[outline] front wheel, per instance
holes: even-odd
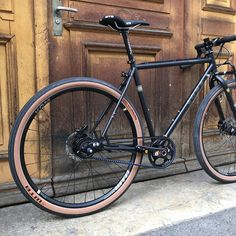
[[[134,152],[110,149],[120,144],[133,148],[142,144],[142,129],[136,112],[127,99],[123,99],[105,137],[101,135],[117,103],[121,93],[110,85],[101,81],[89,78],[70,78],[50,85],[36,94],[25,106],[20,113],[12,130],[9,148],[11,170],[16,183],[25,196],[38,207],[55,214],[70,216],[79,216],[95,212],[104,208],[119,198],[131,184],[138,170],[138,166],[141,162],[142,155]]]
[[[200,106],[196,118],[194,128],[194,142],[196,155],[203,169],[213,178],[221,182],[232,182],[236,181],[236,122],[223,89],[221,86],[216,86],[206,96]],[[236,82],[232,81],[228,81],[229,92],[231,95],[236,106]],[[219,103],[224,115],[224,120],[220,119],[219,113],[215,105]]]

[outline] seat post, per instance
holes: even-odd
[[[121,30],[121,32],[125,46],[128,56],[128,60],[129,58],[128,63],[133,66],[134,66],[135,62],[135,60],[131,46],[128,35],[129,34],[129,30],[125,29],[126,30]]]

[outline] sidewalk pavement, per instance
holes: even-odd
[[[70,236],[81,235],[109,235],[113,236],[118,235],[188,235],[212,235],[216,232],[222,231],[227,236],[236,234],[236,193],[236,183],[230,184],[220,184],[209,177],[202,171],[199,171],[190,173],[174,176],[133,184],[123,197],[106,209],[101,212],[88,216],[80,218],[67,219],[55,216],[42,211],[31,204],[26,204],[4,208],[0,209],[0,235],[4,236],[13,235],[66,235]]]
[[[225,236],[236,236],[236,208],[232,208],[200,218],[190,220],[183,222],[167,227],[158,228],[141,234],[138,236],[187,236]]]

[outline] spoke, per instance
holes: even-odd
[[[218,144],[215,148],[210,150],[211,152],[213,150],[214,151],[218,150],[223,147],[224,147],[227,142],[231,139],[230,135],[229,137],[227,137],[225,141],[223,139],[222,141],[223,143]],[[235,137],[234,136],[234,138],[235,138]]]
[[[92,181],[93,189],[95,190],[94,179],[93,177],[95,176],[93,174],[91,162],[89,162],[89,164],[91,171]],[[94,196],[94,199],[96,199],[95,192],[94,190],[93,192]]]
[[[89,171],[87,179],[86,188],[88,191],[88,186],[89,178],[91,171],[90,167],[89,170]],[[87,193],[89,192],[85,191],[84,203],[85,203],[87,198]]]
[[[112,173],[115,173],[116,177],[119,179],[119,177],[117,177],[117,173],[116,172],[114,172],[114,170],[111,168],[111,166],[110,166],[110,162],[107,162],[105,161],[105,162],[108,167],[111,170]],[[101,154],[100,154],[101,155]],[[102,156],[101,157],[102,157]]]
[[[35,188],[40,190],[46,195],[45,200],[54,204],[49,198],[55,198],[58,205],[68,207],[65,203],[73,205],[77,203],[83,205],[87,203],[90,206],[97,203],[96,199],[103,200],[103,196],[109,197],[114,193],[113,189],[120,181],[125,174],[128,168],[131,168],[131,161],[135,159],[133,154],[126,150],[120,150],[95,152],[94,156],[102,160],[77,156],[73,153],[76,147],[82,148],[82,143],[87,145],[88,140],[100,140],[102,131],[111,115],[114,105],[117,103],[115,98],[104,92],[99,94],[97,90],[69,91],[68,89],[68,93],[55,94],[44,107],[33,114],[35,116],[28,120],[31,122],[25,132],[23,150],[26,169],[25,173],[31,180]],[[135,147],[138,139],[144,140],[145,138],[141,137],[132,137],[134,134],[135,125],[128,114],[123,112],[122,107],[119,107],[115,118],[103,142],[109,146],[114,145],[118,145],[126,147]],[[89,126],[86,135],[83,141],[80,137],[69,144],[67,141],[76,130],[85,125]],[[82,98],[82,101],[85,105],[78,104],[78,98]],[[75,160],[72,160],[73,155],[75,156]],[[121,163],[128,160],[126,164]],[[145,137],[150,141],[150,137]],[[122,162],[116,162],[116,159]],[[119,131],[117,128],[121,127]]]
[[[67,178],[68,174],[66,173],[60,177],[60,182],[65,182],[63,181],[68,179],[68,183],[71,181],[71,177],[74,171],[74,174],[77,167],[78,167],[80,163],[78,162],[71,170],[69,178]],[[58,190],[59,189],[65,189],[63,188],[68,187],[68,185],[69,184],[64,185],[54,188]],[[44,194],[46,194],[46,192],[50,189],[52,188],[50,186],[49,188],[45,188],[43,189],[47,191],[44,191]],[[76,186],[80,185],[81,184],[76,184]]]
[[[70,178],[69,179],[66,192],[67,194],[68,192],[71,180],[71,178],[73,174],[74,171],[75,173],[75,170],[78,166],[79,163],[77,163],[71,170]],[[63,203],[64,201],[65,203],[65,200],[66,196],[65,195]]]
[[[225,117],[224,124],[222,130],[218,128],[218,124],[216,115],[217,111],[214,101],[208,108],[208,110],[205,114],[205,119],[203,134],[203,139],[204,149],[209,162],[214,169],[223,175],[232,175],[232,176],[236,175],[235,171],[236,163],[236,155],[235,151],[236,145],[236,136],[228,134],[230,127],[236,127],[236,122],[234,118],[228,103],[227,99],[223,93],[216,98],[219,98],[221,103],[223,113]]]
[[[108,182],[104,179],[103,174],[99,173],[95,168],[93,168],[95,173],[97,173],[99,177],[100,175],[101,179],[105,182],[106,185],[107,183]],[[87,163],[86,161],[86,164],[90,170],[90,167]],[[97,183],[98,187],[101,188],[102,186],[99,187],[98,181]],[[91,166],[92,168],[92,165]]]
[[[63,159],[68,159],[68,157],[63,154],[61,155],[58,156],[58,157],[48,160],[34,162],[28,163],[25,165],[28,166],[38,164],[49,162],[54,161],[52,162]],[[40,154],[41,156],[52,156],[52,154]],[[39,155],[39,154],[27,153],[24,154],[27,155]]]

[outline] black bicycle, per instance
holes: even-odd
[[[128,57],[129,71],[123,74],[123,80],[118,89],[106,82],[92,78],[81,78],[77,77],[65,79],[52,84],[43,89],[33,96],[20,112],[12,130],[9,146],[10,164],[12,173],[17,185],[27,199],[42,209],[55,214],[70,216],[79,216],[89,214],[100,210],[117,200],[130,186],[140,166],[149,167],[160,169],[166,168],[174,161],[176,152],[175,143],[169,138],[206,82],[209,82],[210,90],[201,104],[197,113],[194,128],[194,144],[197,157],[204,170],[213,178],[222,182],[231,182],[236,181],[236,103],[236,79],[224,80],[222,75],[227,74],[235,75],[235,67],[223,73],[217,68],[221,65],[216,63],[216,56],[213,52],[213,47],[220,46],[219,55],[225,43],[236,40],[236,35],[223,38],[205,39],[203,43],[196,46],[198,57],[190,59],[163,61],[137,64],[134,57],[128,35],[129,31],[138,26],[148,26],[148,22],[140,21],[127,21],[115,16],[106,16],[99,22],[122,34]],[[190,95],[170,125],[162,135],[156,136],[144,96],[143,88],[140,82],[139,70],[175,66],[188,67],[197,64],[206,64],[207,67]],[[144,136],[139,115],[126,95],[132,80],[135,83],[143,112],[150,136]],[[142,164],[142,156],[149,159],[149,164]]]

